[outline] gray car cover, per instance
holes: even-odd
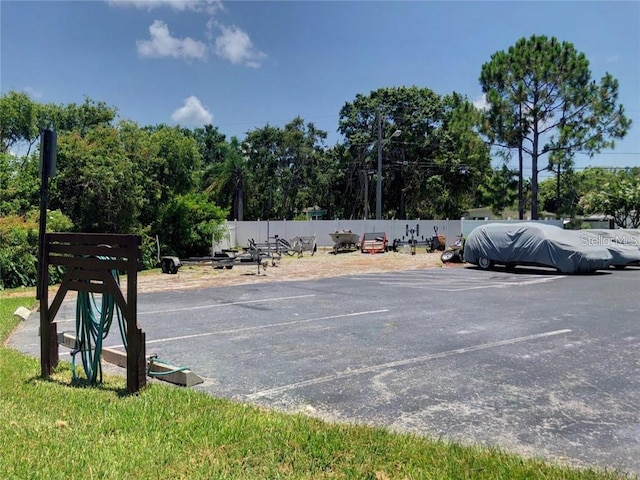
[[[470,233],[465,242],[464,253],[464,260],[475,265],[482,257],[499,264],[520,265],[537,265],[555,268],[564,273],[588,272],[609,268],[613,257],[605,247],[590,244],[581,237],[579,231],[565,230],[557,226],[531,222],[533,223],[492,223],[477,227]]]
[[[640,265],[640,232],[636,231],[619,229],[585,229],[580,231],[584,241],[587,241],[589,244],[602,246],[608,249],[613,258],[612,265],[617,267],[621,267],[633,265]]]

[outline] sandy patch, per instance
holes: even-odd
[[[429,268],[454,268],[461,264],[441,264],[440,252],[430,253],[419,250],[414,256],[407,252],[390,252],[379,254],[363,254],[358,251],[341,253],[334,255],[330,249],[321,249],[312,256],[308,251],[302,258],[284,255],[275,267],[269,260],[265,269],[261,267],[259,274],[257,265],[236,265],[231,269],[214,269],[210,263],[192,264],[184,264],[175,275],[162,274],[159,269],[139,273],[137,291],[141,293],[172,290],[224,286],[281,281],[291,281],[350,275],[360,273],[405,270],[415,270]],[[22,289],[10,292],[2,292],[2,297],[25,296],[35,296],[35,289]],[[54,297],[59,287],[51,286],[49,292],[49,300]],[[126,278],[121,281],[123,291],[126,286]]]
[[[415,256],[408,253],[390,252],[379,254],[363,254],[358,251],[334,254],[327,250],[319,250],[315,255],[305,254],[302,258],[285,256],[273,267],[269,261],[266,268],[260,268],[260,274],[256,265],[237,265],[230,269],[215,269],[208,263],[197,265],[183,265],[176,275],[163,274],[158,271],[142,273],[138,278],[138,292],[146,292],[181,289],[237,285],[243,284],[302,280],[349,275],[356,273],[422,269],[427,268],[443,267],[440,257],[440,252],[435,253],[417,252]],[[455,266],[457,264],[445,264],[447,268]]]

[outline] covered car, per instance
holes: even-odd
[[[574,273],[591,272],[602,269],[608,269],[612,261],[612,256],[608,249],[595,245],[585,245],[578,231],[565,230],[552,224],[532,223],[493,223],[476,227],[467,237],[464,248],[464,261],[488,270],[497,264],[513,267],[520,265],[531,266],[540,266],[554,268],[564,273]]]
[[[582,242],[589,245],[594,245],[601,246],[608,249],[613,258],[611,264],[613,266],[620,269],[629,266],[640,266],[640,232],[635,233],[631,230],[615,229],[585,229],[580,231]]]

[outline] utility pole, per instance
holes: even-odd
[[[382,219],[382,160],[383,154],[382,150],[384,144],[392,139],[401,135],[402,131],[397,128],[388,139],[383,141],[382,116],[379,104],[376,110],[377,128],[377,149],[378,153],[377,162],[377,173],[376,196],[376,219],[378,220]]]
[[[377,161],[377,173],[376,196],[376,219],[379,220],[382,218],[382,119],[380,111],[380,107],[378,106],[376,111],[378,135],[377,136],[377,152],[378,156]]]

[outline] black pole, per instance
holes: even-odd
[[[48,194],[48,179],[44,173],[41,173],[40,202],[39,234],[38,244],[37,271],[37,280],[36,299],[39,300],[42,298],[42,294],[44,275],[44,246],[46,227],[46,218]]]
[[[41,181],[40,192],[39,238],[38,243],[39,250],[37,268],[37,282],[36,299],[39,300],[43,292],[43,288],[47,288],[45,276],[44,247],[45,238],[48,200],[48,178],[55,174],[55,169],[57,145],[57,138],[55,132],[47,129],[42,131],[40,142],[40,177]]]
[[[46,225],[48,194],[48,178],[54,175],[57,144],[55,131],[45,130],[41,133],[40,152],[40,176],[41,180],[40,197],[39,246],[37,269],[37,290],[36,295],[40,303],[41,370],[41,375],[44,379],[50,375],[58,362],[57,335],[57,327],[49,317],[49,310],[47,290],[48,286],[48,273],[46,239]]]

